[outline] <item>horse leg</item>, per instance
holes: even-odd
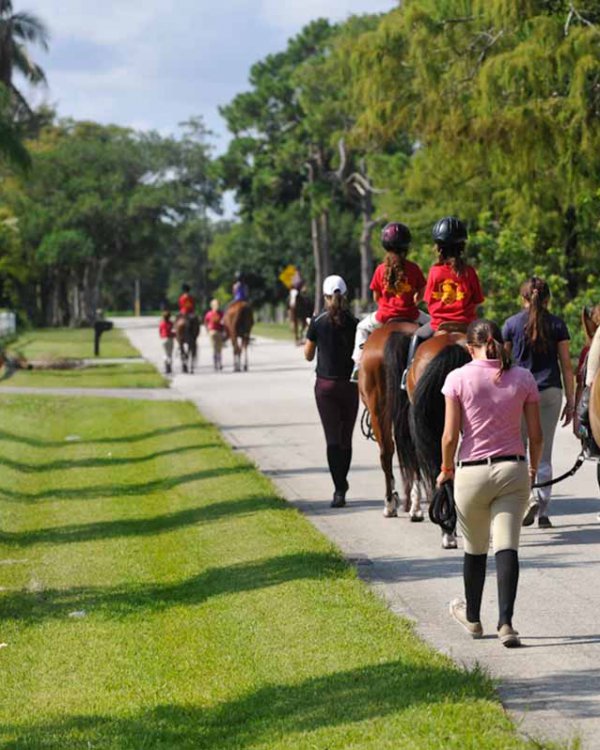
[[[416,478],[414,478],[406,497],[410,500],[409,519],[410,517],[411,522],[420,522],[424,520],[424,517],[421,505],[422,505],[422,497],[420,481]]]
[[[399,496],[395,489],[395,482],[393,472],[393,466],[394,444],[390,434],[385,436],[377,418],[372,416],[378,412],[374,409],[369,408],[372,418],[372,428],[380,449],[380,463],[385,476],[386,492],[383,513],[384,517],[396,517],[399,504]]]
[[[180,356],[182,364],[182,369],[183,373],[188,373],[187,360],[187,355],[184,342],[180,341],[179,344],[179,348]]]
[[[234,372],[241,372],[241,364],[240,345],[236,336],[233,340],[234,368]]]
[[[248,350],[249,342],[247,337],[244,337],[242,341],[242,347],[244,358],[244,363],[243,368],[246,373],[249,369],[248,360]]]

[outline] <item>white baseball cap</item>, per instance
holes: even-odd
[[[338,275],[329,275],[323,282],[323,295],[332,296],[336,291],[343,295],[347,293],[347,286],[343,278]]]

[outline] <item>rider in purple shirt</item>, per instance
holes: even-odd
[[[248,288],[246,284],[243,280],[242,274],[238,271],[235,275],[235,281],[232,288],[234,302],[243,301],[247,301],[249,295]]]

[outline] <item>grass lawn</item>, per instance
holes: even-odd
[[[294,335],[290,328],[289,323],[257,323],[253,326],[252,333],[253,335],[262,336],[280,340],[288,340],[293,343],[294,341]]]
[[[28,359],[75,358],[94,358],[94,334],[92,329],[48,328],[46,329],[36,329],[23,334],[9,348],[14,351],[19,351]],[[119,329],[113,329],[102,335],[100,342],[100,352],[102,358],[140,357],[139,353],[129,342],[124,332]]]
[[[5,386],[44,387],[65,387],[102,388],[143,388],[166,387],[168,382],[152,365],[145,363],[133,363],[129,364],[112,364],[92,366],[75,370],[34,370],[30,371],[22,370],[16,372],[9,378],[0,381],[0,388]]]
[[[8,644],[0,650],[0,748],[187,748],[197,750],[450,750],[505,750],[542,747],[518,738],[484,675],[463,671],[419,642],[408,623],[396,617],[364,586],[332,545],[292,508],[277,497],[271,483],[225,445],[214,428],[199,419],[191,404],[0,396],[0,519],[0,642]]]

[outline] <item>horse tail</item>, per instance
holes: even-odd
[[[433,490],[441,463],[441,442],[445,418],[445,400],[441,390],[449,372],[469,362],[471,358],[465,348],[458,344],[453,344],[441,350],[431,361],[418,381],[413,396],[413,403],[410,412],[410,427],[421,475]]]
[[[406,391],[401,388],[402,374],[406,366],[410,337],[398,331],[392,331],[385,344],[383,361],[384,365],[386,394],[384,411],[379,416],[383,429],[393,434],[401,473],[405,480],[412,481],[418,474],[418,465],[409,427],[409,409],[410,405]]]

